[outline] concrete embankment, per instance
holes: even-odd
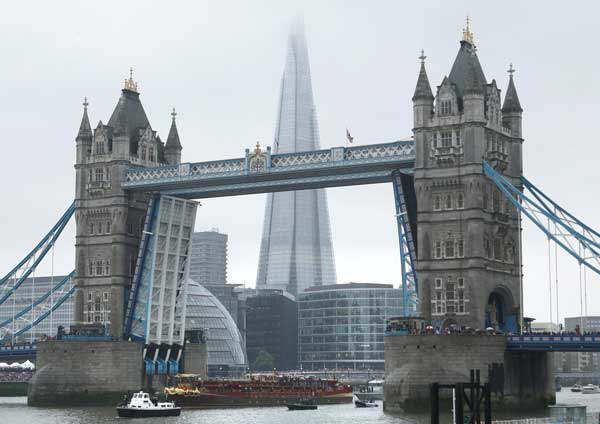
[[[386,374],[384,388],[384,410],[395,412],[426,411],[429,407],[430,383],[451,384],[469,381],[470,370],[476,369],[480,370],[482,382],[490,382],[495,410],[537,410],[555,402],[554,381],[550,355],[544,352],[506,352],[506,337],[499,335],[458,335],[403,335],[385,337],[385,364]],[[453,395],[449,390],[440,395],[448,399]]]

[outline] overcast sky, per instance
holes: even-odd
[[[70,204],[74,195],[75,138],[81,117],[83,96],[88,96],[91,125],[108,121],[131,65],[152,127],[166,140],[172,107],[177,107],[184,162],[239,157],[259,139],[264,145],[273,141],[279,85],[284,64],[287,33],[291,16],[304,15],[322,146],[344,145],[345,127],[349,128],[357,144],[387,142],[410,136],[412,127],[412,96],[418,73],[420,48],[425,49],[429,79],[436,86],[450,70],[458,48],[466,14],[470,14],[479,57],[489,83],[494,77],[504,93],[508,80],[507,67],[514,62],[516,87],[523,107],[524,173],[547,193],[595,228],[600,228],[598,178],[600,91],[597,22],[600,7],[594,2],[505,1],[500,4],[480,1],[399,2],[331,1],[209,1],[171,2],[140,1],[64,2],[2,2],[0,8],[0,129],[3,161],[0,167],[0,273],[4,274],[30,250]],[[385,184],[327,190],[339,282],[353,281],[400,284],[400,272],[392,188]],[[265,195],[203,200],[195,229],[218,228],[229,235],[229,282],[255,286]],[[524,234],[525,274],[525,315],[549,320],[547,242],[532,225],[526,225]],[[559,256],[560,317],[579,315],[579,273],[574,260]],[[56,247],[54,268],[57,273],[69,273],[74,267],[73,224]],[[588,273],[589,313],[600,314],[600,279]],[[50,272],[50,261],[38,274]]]

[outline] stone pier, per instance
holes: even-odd
[[[385,365],[384,410],[392,412],[415,412],[429,410],[429,385],[434,382],[449,384],[460,382],[468,382],[471,369],[480,369],[482,382],[490,382],[492,387],[492,399],[494,410],[537,410],[555,402],[555,388],[550,354],[543,352],[506,352],[506,337],[498,335],[470,335],[457,334],[457,335],[385,336]],[[451,392],[441,393],[441,397],[449,400],[452,396]]]

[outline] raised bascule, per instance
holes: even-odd
[[[175,111],[166,144],[149,125],[133,75],[126,80],[118,103],[107,124],[90,125],[87,100],[76,142],[76,200],[40,244],[0,281],[0,304],[7,302],[50,250],[71,216],[76,220],[76,259],[74,272],[0,326],[0,339],[8,341],[35,325],[71,295],[75,300],[75,320],[82,332],[37,344],[37,371],[29,387],[29,404],[106,402],[150,380],[162,385],[164,375],[180,372],[206,372],[206,345],[186,342],[185,315],[188,276],[187,259],[198,208],[197,199],[260,193],[272,193],[391,182],[399,242],[404,315],[421,318],[434,328],[470,327],[477,330],[491,327],[510,336],[473,334],[441,335],[407,334],[406,330],[385,332],[385,409],[405,410],[428,406],[429,382],[450,383],[467,379],[471,368],[480,368],[484,381],[493,382],[494,402],[509,408],[534,408],[554,401],[554,380],[547,351],[570,350],[600,350],[600,337],[537,337],[523,335],[521,217],[532,220],[552,241],[576,258],[580,265],[600,274],[600,234],[566,211],[523,176],[521,107],[514,83],[512,65],[504,102],[495,79],[488,83],[477,56],[473,36],[467,25],[453,67],[434,94],[429,83],[423,53],[414,100],[414,138],[387,143],[279,153],[258,144],[235,159],[183,163]],[[85,328],[101,328],[101,333],[87,334]]]

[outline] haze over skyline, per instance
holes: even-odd
[[[524,111],[524,174],[561,204],[594,228],[600,228],[598,189],[597,144],[600,85],[595,75],[599,60],[595,47],[595,3],[584,14],[574,8],[553,8],[551,2],[504,2],[502,9],[471,1],[420,5],[381,1],[376,9],[358,1],[306,2],[214,3],[207,2],[158,4],[107,2],[100,4],[53,4],[34,2],[4,5],[0,20],[0,45],[4,57],[0,81],[0,117],[5,159],[0,171],[3,206],[0,210],[0,274],[5,274],[33,247],[68,206],[74,196],[75,137],[81,117],[83,96],[88,96],[92,126],[109,119],[131,65],[152,127],[166,140],[172,107],[176,107],[184,162],[239,157],[258,140],[264,146],[272,144],[290,18],[301,11],[305,21],[313,85],[323,148],[344,144],[346,126],[360,145],[410,137],[412,125],[412,97],[418,74],[420,49],[425,49],[427,71],[432,85],[437,87],[450,70],[459,45],[465,15],[470,14],[479,58],[489,81],[495,78],[504,95],[508,80],[506,72],[511,61],[516,66],[515,82]],[[390,184],[327,189],[339,283],[351,281],[400,284],[400,268],[392,190]],[[217,227],[230,239],[229,282],[254,285],[266,194],[242,197],[204,200],[198,212],[196,231]],[[525,315],[548,321],[546,239],[528,222],[524,225]],[[575,261],[560,255],[560,317],[579,315],[579,276]],[[71,272],[74,262],[74,236],[72,223],[55,249],[55,273]],[[589,313],[599,314],[600,279],[588,272]],[[51,271],[48,260],[42,271]]]

